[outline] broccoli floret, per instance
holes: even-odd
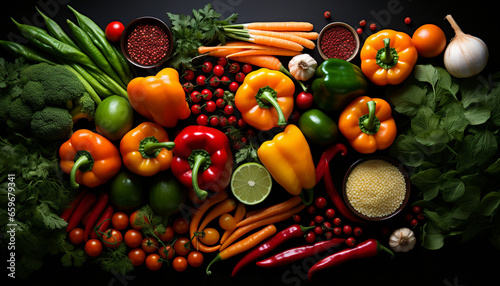
[[[33,135],[37,138],[47,141],[59,140],[68,139],[71,135],[73,131],[73,121],[72,117],[66,109],[55,107],[47,107],[40,111],[36,111],[33,115],[31,121],[31,131]]]
[[[70,113],[73,119],[73,123],[80,119],[84,118],[88,120],[94,120],[94,117],[96,109],[96,105],[94,100],[92,99],[88,93],[84,93],[84,95],[73,101],[73,108],[71,108]]]
[[[34,110],[39,110],[43,109],[46,105],[45,98],[45,96],[41,96],[40,94],[44,89],[42,83],[38,82],[30,81],[24,85],[23,91],[21,94],[21,98],[25,103],[30,105]]]
[[[8,107],[9,117],[7,124],[11,129],[15,129],[19,131],[29,128],[33,114],[33,109],[22,101],[21,98],[18,98],[12,101]]]
[[[72,101],[82,96],[85,91],[85,87],[78,77],[65,67],[61,65],[52,65],[45,63],[40,63],[29,66],[20,72],[20,76],[21,82],[24,87],[22,97],[25,102],[33,103],[33,107],[40,106],[41,97],[46,106],[66,107],[67,102]],[[41,83],[37,88],[34,88],[31,82]]]

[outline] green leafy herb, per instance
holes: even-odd
[[[117,248],[113,249],[108,249],[99,256],[98,262],[101,266],[103,270],[110,272],[115,272],[123,275],[135,269],[130,259],[128,259],[127,252],[127,248],[125,244],[121,243]]]
[[[500,189],[498,176],[500,172],[500,156],[498,135],[500,131],[500,86],[490,84],[480,76],[462,80],[454,79],[445,69],[428,65],[416,65],[413,74],[402,86],[388,90],[387,98],[394,106],[394,110],[403,115],[399,122],[400,134],[391,147],[390,153],[412,169],[411,179],[414,186],[418,189],[421,200],[414,203],[423,206],[428,221],[423,228],[423,244],[426,248],[435,249],[442,248],[447,237],[457,237],[463,242],[484,233],[490,234],[490,241],[500,249],[500,231],[493,231],[495,224],[499,224]],[[492,79],[498,79],[500,75],[496,74]]]

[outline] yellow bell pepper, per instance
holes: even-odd
[[[130,81],[127,87],[128,96],[132,107],[140,114],[162,126],[170,128],[176,126],[179,119],[187,119],[191,113],[188,102],[186,101],[184,89],[179,81],[179,74],[174,68],[164,68],[154,76],[142,77],[137,77]]]
[[[312,200],[312,190],[316,183],[316,177],[315,166],[312,157],[311,151],[306,139],[298,127],[290,123],[283,131],[275,136],[272,140],[262,143],[257,152],[259,160],[268,170],[276,182],[280,184],[286,191],[293,195],[297,195],[302,194],[304,203],[310,204]],[[306,189],[306,195],[301,191]],[[304,196],[308,197],[306,200]]]

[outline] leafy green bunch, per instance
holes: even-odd
[[[458,241],[467,241],[481,234],[487,234],[492,244],[500,249],[500,188],[498,187],[500,170],[499,134],[500,128],[500,74],[493,75],[490,80],[497,85],[488,84],[488,79],[481,76],[460,80],[452,77],[445,69],[428,65],[416,65],[413,74],[403,85],[388,90],[387,98],[402,117],[398,120],[399,133],[389,153],[411,169],[411,183],[417,189],[421,200],[414,203],[423,207],[428,221],[423,227],[423,246],[429,249],[440,249],[444,244],[444,240],[449,237],[458,237]]]

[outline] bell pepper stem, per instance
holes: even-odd
[[[307,206],[312,204],[313,198],[313,188],[309,189],[304,189],[300,194],[301,200],[302,198],[302,203],[306,205]]]
[[[144,148],[144,152],[151,155],[155,154],[155,153],[158,149],[165,148],[168,150],[171,150],[175,147],[175,143],[173,142],[159,142],[157,143],[149,142],[145,144]]]
[[[369,111],[368,116],[363,122],[364,127],[369,130],[371,130],[374,128],[375,122],[375,118],[376,118],[375,114],[376,104],[373,100],[367,102],[368,110]]]
[[[206,162],[206,156],[200,154],[193,156],[193,161],[194,163],[192,167],[192,183],[193,189],[195,193],[199,199],[203,200],[207,197],[208,193],[207,191],[201,189],[198,184],[198,173],[200,169]]]
[[[283,126],[287,125],[287,121],[285,116],[282,110],[275,97],[275,93],[274,89],[273,89],[268,86],[262,88],[260,88],[258,94],[256,95],[256,99],[263,104],[269,104],[277,111],[278,117],[278,123],[277,121],[278,126]]]
[[[389,38],[385,38],[384,40],[383,38],[384,46],[384,50],[381,55],[381,59],[384,63],[388,64],[393,62],[393,56],[391,52],[390,44],[390,40]]]
[[[76,189],[77,187],[78,189],[79,185],[76,181],[76,173],[80,168],[89,164],[90,163],[90,159],[86,156],[81,156],[75,161],[70,173],[70,183],[72,187]]]

